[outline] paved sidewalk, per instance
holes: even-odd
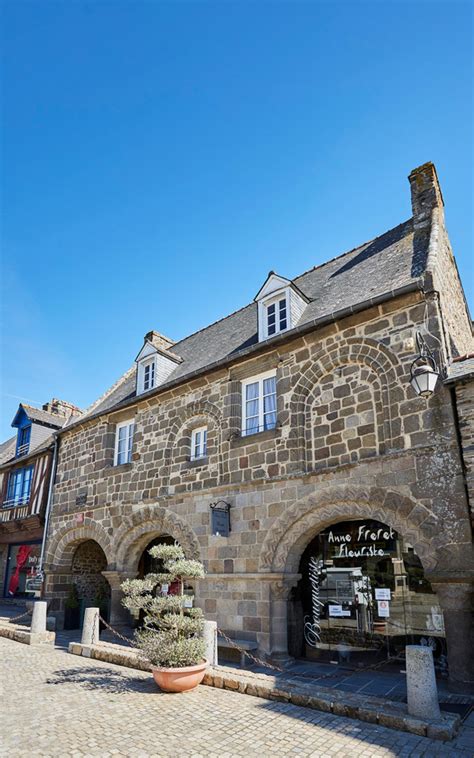
[[[250,756],[269,758],[294,755],[317,758],[413,756],[473,756],[474,742],[469,745],[474,727],[464,727],[456,742],[448,744],[287,704],[264,700],[204,686],[183,695],[160,694],[149,674],[71,655],[59,649],[27,646],[0,638],[0,680],[4,690],[2,698],[0,756],[11,758],[19,756],[138,756],[227,758]]]

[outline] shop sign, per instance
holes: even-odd
[[[304,637],[308,645],[312,647],[317,647],[317,643],[320,642],[320,634],[321,630],[320,621],[321,609],[324,604],[320,599],[320,578],[323,562],[311,556],[309,564],[309,576],[312,592],[312,616],[305,616],[304,621]]]
[[[375,588],[375,599],[378,600],[385,600],[390,601],[391,599],[391,590],[388,588]]]
[[[384,618],[388,618],[390,615],[390,605],[388,601],[386,600],[378,600],[377,602],[378,616]]]
[[[229,511],[219,508],[213,508],[211,511],[211,520],[212,534],[218,537],[228,537],[230,530],[230,516]]]
[[[348,610],[344,610],[341,605],[329,605],[328,608],[329,616],[338,618],[339,617],[350,617],[352,611]]]
[[[387,544],[396,539],[396,534],[391,527],[383,526],[375,526],[365,523],[361,523],[354,529],[343,532],[338,532],[333,529],[329,530],[325,535],[328,544],[337,548],[333,558],[381,557],[388,554],[393,549],[391,545]]]

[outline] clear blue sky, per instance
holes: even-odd
[[[2,176],[3,327],[2,440],[11,433],[10,423],[20,399],[41,403],[56,395],[86,407],[132,364],[145,332],[153,328],[177,340],[251,301],[270,268],[291,277],[392,227],[411,215],[408,172],[429,159],[436,162],[446,204],[448,228],[472,310],[472,4],[468,2],[225,2],[35,2],[3,0],[3,157]]]

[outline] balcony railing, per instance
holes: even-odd
[[[22,456],[27,454],[29,450],[29,442],[25,443],[25,444],[18,446],[16,454],[16,457],[22,457]]]
[[[4,508],[9,508],[21,505],[26,505],[29,503],[30,493],[26,495],[12,498],[4,500],[2,506]]]

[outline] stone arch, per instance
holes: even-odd
[[[357,462],[360,458],[383,453],[386,433],[384,411],[382,399],[383,387],[379,375],[367,364],[349,362],[336,368],[338,375],[326,374],[319,377],[306,399],[304,417],[304,449],[306,470],[323,468],[329,465]],[[341,417],[336,409],[352,413],[349,417]],[[346,393],[346,397],[338,397],[338,391],[342,394]],[[343,407],[349,400],[349,406]]]
[[[83,524],[67,524],[54,533],[47,543],[45,562],[46,571],[67,571],[71,569],[74,552],[80,543],[90,540],[96,541],[106,556],[109,570],[114,568],[113,559],[114,554],[110,537],[100,525],[91,518],[85,518]]]
[[[364,488],[334,487],[321,492],[316,492],[295,503],[279,517],[267,534],[263,543],[260,557],[259,570],[263,572],[268,571],[282,572],[293,574],[297,573],[301,556],[307,544],[321,531],[332,524],[345,520],[370,518],[386,523],[411,542],[423,564],[425,571],[434,569],[438,560],[432,544],[433,535],[439,534],[440,528],[437,517],[430,510],[414,500],[397,492],[374,487]]]
[[[178,541],[188,558],[199,559],[200,555],[200,548],[198,540],[194,532],[188,524],[174,512],[162,507],[153,507],[147,506],[125,518],[116,535],[116,557],[118,570],[130,573],[136,572],[139,560],[143,551],[149,542],[156,537],[165,534],[169,535]]]
[[[384,346],[372,339],[352,337],[326,346],[302,366],[299,376],[291,394],[290,411],[290,426],[297,438],[300,459],[302,463],[306,461],[306,421],[307,413],[319,383],[325,376],[333,374],[339,368],[353,364],[367,367],[380,382],[377,415],[379,440],[383,440],[386,445],[393,446],[397,435],[392,408],[393,402],[400,393],[399,380],[403,372],[403,368],[396,357]]]
[[[164,487],[168,484],[176,440],[179,439],[179,435],[187,428],[191,428],[200,425],[200,423],[208,423],[211,429],[215,431],[217,442],[217,449],[216,454],[218,466],[219,480],[222,475],[222,415],[219,409],[213,404],[208,401],[194,401],[178,411],[174,419],[169,432],[164,455],[164,463],[163,475]]]

